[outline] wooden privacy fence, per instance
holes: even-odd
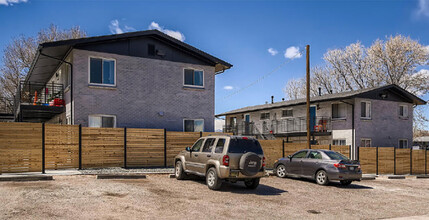
[[[274,163],[277,159],[291,155],[296,152],[303,149],[307,149],[307,144],[303,143],[287,143],[283,140],[259,140],[264,152],[266,159],[266,167],[270,169],[273,168]],[[323,149],[330,150],[328,149],[334,150],[343,154],[350,157],[350,146],[346,146],[324,145],[311,145],[311,149]]]
[[[423,174],[427,174],[429,169],[428,158],[429,152],[426,150],[398,149],[391,147],[358,147],[359,153],[359,159],[361,163],[362,170],[364,173],[379,174]]]
[[[215,132],[173,132],[160,129],[116,128],[97,128],[81,127],[77,125],[59,125],[35,123],[6,123],[0,122],[0,173],[44,171],[46,169],[87,168],[118,167],[151,167],[174,166],[173,159],[179,152],[192,145],[199,138],[203,136],[222,134]]]

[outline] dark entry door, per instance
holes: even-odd
[[[310,109],[310,130],[313,131],[314,131],[314,128],[316,124],[316,108],[315,106],[311,106]]]

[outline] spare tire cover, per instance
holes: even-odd
[[[247,176],[251,176],[256,175],[261,168],[262,164],[261,158],[256,154],[251,152],[248,152],[241,156],[239,165],[241,172],[242,173]]]

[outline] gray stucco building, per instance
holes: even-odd
[[[215,76],[232,67],[230,64],[156,30],[150,30],[121,34],[53,42],[41,44],[29,73],[19,90],[20,104],[16,114],[16,121],[27,121],[66,124],[79,124],[83,126],[98,127],[165,128],[172,131],[214,131],[214,112]],[[64,104],[52,103],[54,99],[64,100]]]
[[[378,87],[334,94],[321,95],[311,98],[310,119],[310,127],[313,142],[320,144],[351,145],[353,149],[351,156],[355,155],[359,146],[370,147],[391,147],[406,148],[411,147],[413,138],[413,108],[417,105],[422,105],[426,102],[396,85],[387,85]],[[298,99],[242,108],[217,115],[226,117],[225,131],[240,134],[257,136],[261,138],[283,138],[289,142],[306,142],[306,99]]]

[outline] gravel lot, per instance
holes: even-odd
[[[255,219],[291,219],[295,218],[326,219],[340,218],[355,219],[370,219],[428,215],[429,211],[428,201],[429,195],[429,179],[417,179],[395,180],[380,179],[373,181],[367,181],[359,182],[348,187],[341,187],[335,184],[326,187],[317,185],[310,181],[293,179],[283,179],[272,177],[262,179],[259,188],[255,190],[247,190],[242,183],[233,184],[225,183],[220,191],[212,191],[208,189],[203,180],[191,180],[179,181],[170,178],[164,174],[152,174],[141,180],[97,180],[94,175],[56,176],[54,181],[29,182],[0,182],[0,219],[44,219],[48,218],[63,219],[194,219]]]

